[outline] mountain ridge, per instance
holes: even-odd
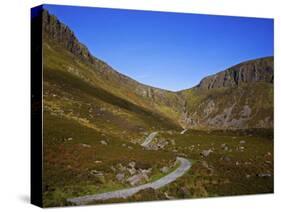
[[[168,117],[179,123],[183,127],[208,127],[208,125],[191,124],[189,116],[188,121],[182,121],[187,119],[189,109],[191,103],[192,95],[196,93],[197,97],[202,100],[208,98],[208,92],[211,90],[226,89],[236,89],[242,86],[248,86],[249,88],[257,83],[267,83],[273,85],[273,57],[261,58],[240,63],[225,70],[204,78],[194,87],[175,92],[143,84],[115,70],[106,63],[92,55],[86,46],[78,41],[74,33],[70,28],[61,22],[54,16],[50,14],[47,10],[43,10],[43,34],[48,46],[54,47],[57,44],[73,54],[74,58],[78,58],[85,63],[89,64],[89,68],[97,81],[91,82],[99,85],[102,88],[119,96],[124,99],[137,105],[140,104],[147,109]],[[73,67],[65,67],[73,73],[87,81],[90,74],[83,76],[85,73],[80,70],[73,70]],[[60,51],[59,46],[56,51]]]
[[[79,41],[72,30],[66,25],[59,20],[56,16],[52,15],[45,9],[43,11],[43,29],[46,35],[59,42],[71,52],[75,55],[93,64],[96,63],[100,63],[117,72],[123,77],[136,82],[142,85],[152,88],[174,93],[180,92],[184,90],[195,88],[205,88],[209,89],[210,85],[206,85],[210,78],[215,78],[219,75],[224,74],[229,74],[232,70],[234,75],[238,72],[236,69],[242,66],[247,65],[251,65],[257,61],[264,62],[264,60],[273,60],[273,56],[269,56],[252,59],[235,64],[224,70],[214,73],[216,74],[209,75],[205,77],[196,85],[192,87],[176,91],[172,91],[167,89],[161,88],[141,83],[136,80],[117,71],[105,62],[95,57],[84,44]],[[269,77],[264,81],[269,81],[273,82],[273,69],[272,64],[270,64]],[[241,76],[241,74],[236,74],[236,76]],[[246,72],[250,72],[247,69]],[[238,83],[234,81],[234,83]]]

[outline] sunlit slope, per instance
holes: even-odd
[[[185,103],[184,110],[181,117],[181,123],[189,128],[203,128],[208,129],[217,128],[231,129],[260,128],[273,128],[273,109],[274,105],[273,98],[273,79],[274,75],[273,70],[273,57],[268,57],[249,61],[239,64],[226,70],[205,78],[195,87],[178,93],[186,100]]]

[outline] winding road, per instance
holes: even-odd
[[[172,172],[165,176],[153,182],[125,189],[117,190],[115,191],[102,193],[93,195],[89,195],[73,198],[71,198],[67,199],[67,201],[77,205],[83,205],[91,202],[97,200],[105,200],[115,198],[126,198],[144,189],[150,188],[157,189],[158,189],[174,181],[178,178],[182,176],[187,171],[191,168],[191,163],[190,161],[186,159],[181,157],[177,157],[177,160],[180,164],[178,168]]]

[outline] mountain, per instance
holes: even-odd
[[[244,62],[228,69],[211,76],[204,78],[199,84],[196,88],[203,89],[208,89],[208,90],[216,88],[233,88],[238,87],[246,83],[263,82],[269,83],[273,83],[273,57],[263,58]]]
[[[85,46],[79,42],[72,31],[55,17],[51,15],[44,9],[43,14],[43,59],[44,113],[45,122],[52,126],[52,116],[58,116],[64,119],[73,121],[85,126],[93,129],[101,134],[115,136],[119,138],[133,141],[142,137],[145,133],[155,129],[166,130],[179,130],[182,128],[176,120],[179,115],[177,102],[181,101],[176,93],[144,85],[116,71],[104,62],[93,56]]]
[[[190,89],[174,92],[145,85],[116,71],[106,63],[92,55],[85,45],[79,42],[74,33],[70,28],[62,23],[54,16],[49,14],[47,10],[43,10],[43,17],[44,91],[44,109],[47,114],[57,114],[104,133],[108,133],[124,138],[137,139],[141,134],[155,129],[166,130],[179,130],[183,128],[208,129],[245,128],[273,128],[273,57],[263,58],[245,62],[205,78],[196,86]]]
[[[168,185],[159,189],[144,190],[126,199],[109,199],[108,202],[115,202],[168,199],[168,195],[177,199],[244,194],[273,193],[273,80],[273,57],[262,58],[244,62],[205,78],[195,87],[175,92],[148,86],[120,73],[90,52],[88,48],[79,41],[72,30],[44,9],[42,14],[43,56],[43,156],[42,183],[43,207],[71,205],[69,199],[129,188],[136,185],[141,185],[163,179],[178,167],[177,158],[181,157],[192,160],[190,171]],[[35,21],[41,23],[41,15]],[[89,203],[106,203],[102,201]]]
[[[191,89],[180,91],[180,95],[186,100],[185,105],[185,110],[181,118],[181,122],[185,127],[198,128],[273,128],[273,80],[274,76],[273,65],[273,57],[267,57],[265,58],[257,59],[241,63],[228,69],[202,79],[198,85]]]

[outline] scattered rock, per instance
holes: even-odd
[[[159,170],[163,173],[168,173],[169,172],[169,168],[166,166],[163,167]]]
[[[228,151],[229,149],[228,145],[224,143],[221,145],[221,147],[224,151]]]
[[[116,175],[116,179],[120,182],[124,182],[125,176],[125,174],[123,173],[119,173]]]
[[[132,150],[134,148],[132,146],[128,146],[128,149]]]
[[[208,150],[204,150],[199,154],[205,157],[208,157],[210,154],[211,153],[214,151],[210,149]]]
[[[190,151],[194,151],[193,150],[195,147],[196,146],[192,145],[188,147]]]
[[[243,144],[247,143],[245,142],[247,141],[242,140],[238,143]]]
[[[121,172],[125,172],[126,171],[126,167],[124,166],[120,163],[117,165],[117,169],[121,171]]]
[[[240,151],[244,151],[245,149],[245,147],[241,146],[239,148]]]
[[[140,173],[135,175],[134,175],[131,177],[127,179],[127,182],[132,186],[138,185],[141,184],[142,181],[144,180],[148,180],[148,176],[146,174]]]
[[[256,176],[260,177],[269,177],[273,176],[269,173],[261,173]]]
[[[246,174],[246,178],[249,179],[251,176],[252,175]]]
[[[173,135],[173,132],[172,131],[168,131],[166,132],[170,135]]]
[[[227,156],[223,156],[219,159],[227,162],[230,162],[231,160],[231,158]]]
[[[110,169],[114,172],[116,172],[116,168],[114,166],[110,166]]]
[[[73,139],[74,138],[70,137],[66,140],[70,141],[73,140]]]
[[[132,161],[128,164],[129,167],[134,168],[135,168],[136,162]]]
[[[91,170],[90,173],[90,174],[94,176],[96,180],[100,183],[105,183],[105,179],[104,174],[100,171],[95,170]]]
[[[221,147],[223,150],[225,146],[227,146],[224,142],[222,145],[221,143]]]
[[[137,170],[134,168],[127,168],[127,171],[131,174],[129,175],[133,175],[136,174]]]
[[[100,107],[100,111],[106,111],[106,108],[102,107],[101,109]]]
[[[152,168],[148,168],[150,169],[139,169],[140,172],[147,175],[151,174]]]
[[[185,129],[181,131],[180,134],[182,135],[188,130],[186,129]]]
[[[168,146],[169,142],[162,139],[156,144],[158,148],[163,149],[167,144]]]
[[[105,140],[101,140],[100,143],[103,145],[108,145],[106,141]]]
[[[82,147],[89,148],[91,147],[91,145],[85,144],[81,144]]]
[[[180,152],[182,153],[178,153],[177,156],[182,157],[187,157],[187,154]]]
[[[175,197],[171,196],[169,196],[167,192],[164,192],[164,194],[166,198],[166,199],[171,200],[177,199]]]

